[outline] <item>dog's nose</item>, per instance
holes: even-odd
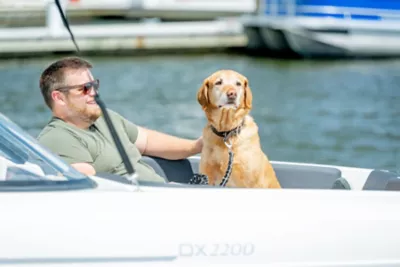
[[[229,89],[227,92],[227,96],[229,99],[233,99],[237,97],[237,94],[235,89]]]

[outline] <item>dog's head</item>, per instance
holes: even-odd
[[[203,110],[216,109],[234,109],[236,110],[241,109],[250,110],[252,107],[252,95],[247,78],[238,72],[231,70],[220,70],[207,77],[198,91],[197,97],[199,104],[202,106]]]

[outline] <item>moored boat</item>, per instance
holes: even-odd
[[[280,53],[293,52],[303,57],[392,57],[400,55],[400,2],[390,1],[356,0],[352,1],[330,0],[294,0],[290,1],[276,0],[261,0],[257,14],[244,16],[242,21],[246,30],[250,46],[249,48],[274,51]]]

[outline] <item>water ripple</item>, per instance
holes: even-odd
[[[163,56],[123,58],[90,58],[95,66],[93,72],[101,81],[101,96],[109,108],[116,110],[137,124],[169,133],[190,138],[196,138],[200,135],[206,120],[196,98],[197,91],[206,76],[219,69],[235,69],[248,77],[253,94],[253,109],[251,113],[259,126],[261,142],[270,159],[331,164],[400,170],[400,91],[398,87],[400,83],[400,60],[374,61],[282,61],[233,55],[211,55],[196,56]],[[0,97],[1,111],[19,124],[35,137],[50,117],[50,111],[44,105],[38,86],[38,77],[45,66],[55,58],[43,58],[45,59],[19,60],[0,62],[0,75],[2,82],[2,93]]]

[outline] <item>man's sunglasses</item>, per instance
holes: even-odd
[[[96,79],[96,80],[88,82],[83,84],[77,85],[67,86],[55,89],[55,91],[68,91],[72,89],[81,89],[82,93],[85,95],[89,94],[90,91],[93,87],[97,94],[97,92],[99,88],[99,79]]]

